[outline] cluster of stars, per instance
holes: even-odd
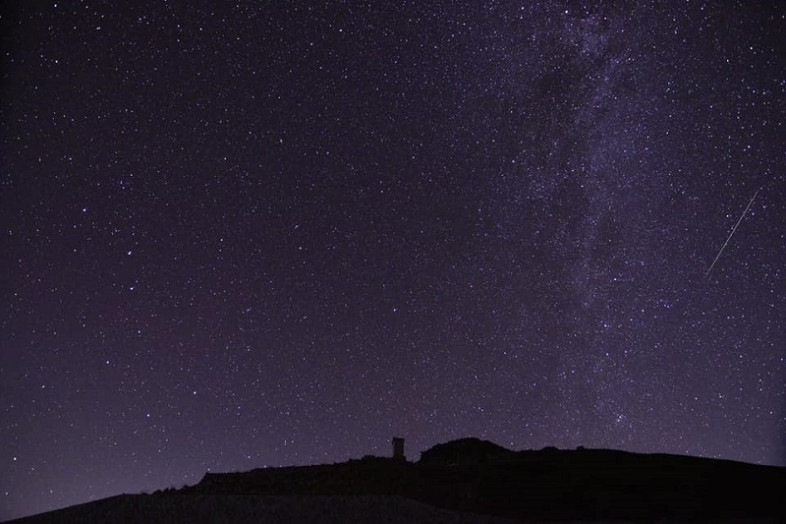
[[[786,466],[783,261],[786,257],[782,124],[773,116],[786,113],[786,55],[780,35],[786,8],[740,5],[554,5],[548,2],[308,2],[260,4],[242,1],[233,4],[145,2],[120,6],[85,2],[13,5],[4,10],[2,174],[2,345],[0,382],[0,520],[117,494],[196,483],[205,472],[339,461],[368,454],[387,455],[391,435],[406,436],[409,458],[435,443],[466,436],[486,438],[514,449],[588,446],[690,454]],[[707,269],[748,201],[759,192],[711,272]]]

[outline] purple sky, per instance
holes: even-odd
[[[392,435],[404,436],[410,459],[434,443],[472,435],[515,449],[582,446],[697,455],[786,466],[786,361],[784,266],[786,258],[786,42],[786,7],[776,2],[708,3],[471,1],[329,2],[66,1],[2,2],[1,173],[0,520],[108,496],[196,483],[205,472],[330,462],[371,454],[388,455]],[[704,276],[754,194],[755,199],[708,276]]]

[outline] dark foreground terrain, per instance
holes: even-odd
[[[243,473],[208,474],[195,486],[143,495],[124,495],[14,521],[27,523],[50,522],[206,522],[365,522],[396,523],[400,522],[489,523],[516,521],[609,522],[655,521],[664,522],[786,522],[786,469],[782,468],[684,456],[657,454],[648,455],[606,450],[545,450],[514,452],[477,439],[464,439],[433,447],[416,463],[373,457],[331,465],[259,469]]]

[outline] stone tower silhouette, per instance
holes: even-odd
[[[398,437],[393,437],[392,441],[393,447],[393,459],[403,461],[405,461],[404,447],[405,439]]]

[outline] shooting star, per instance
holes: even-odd
[[[753,196],[746,207],[739,219],[733,228],[731,232],[722,246],[720,250],[705,274],[705,278],[707,278],[717,262],[730,240],[754,201],[760,189],[757,189]]]

